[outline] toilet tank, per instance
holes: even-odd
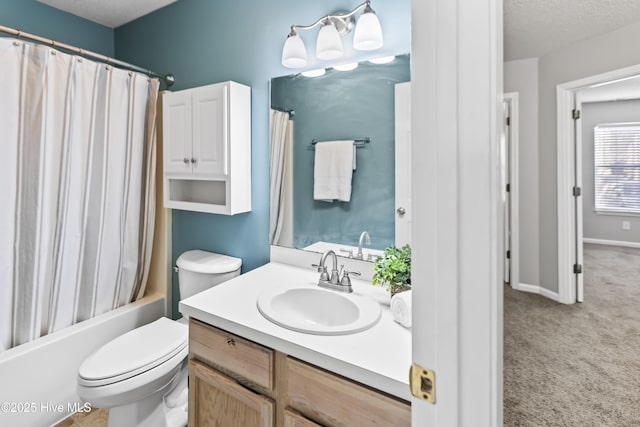
[[[179,287],[181,300],[196,294],[239,275],[242,263],[241,259],[220,254],[199,250],[191,250],[181,254],[177,260]]]

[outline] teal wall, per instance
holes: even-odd
[[[383,249],[395,242],[395,84],[408,81],[410,77],[408,54],[396,58],[392,63],[379,65],[364,61],[355,70],[344,72],[329,69],[324,76],[309,78],[299,74],[272,79],[271,88],[271,104],[282,109],[295,110],[293,152],[294,221],[294,247],[302,248],[319,241],[357,246],[360,234],[366,230],[371,236],[371,248]],[[327,140],[352,139],[370,136],[372,142],[356,150],[357,166],[353,173],[351,200],[347,202],[326,202],[313,199],[314,150],[309,147],[312,140]]]
[[[109,56],[114,56],[114,30],[45,5],[35,0],[0,0],[0,24],[6,26],[32,33],[66,43]]]
[[[222,81],[231,80],[252,86],[252,212],[244,214],[226,216],[173,210],[173,263],[182,251],[198,248],[219,252],[242,258],[245,273],[269,261],[268,229],[269,225],[269,82],[271,78],[292,73],[280,65],[281,47],[292,24],[309,24],[324,14],[338,10],[349,10],[357,5],[358,1],[336,0],[284,0],[272,1],[250,0],[181,0],[115,30],[115,49],[117,58],[160,72],[172,72],[176,78],[176,90]],[[385,47],[375,53],[376,56],[409,52],[410,43],[410,0],[374,0],[372,5],[380,18],[385,36]],[[372,55],[352,52],[350,34],[345,41],[346,62],[366,58]],[[317,29],[301,33],[312,59]],[[330,65],[313,60],[308,68]],[[177,286],[174,287],[174,315],[177,311]],[[173,284],[177,285],[177,275],[173,274]]]

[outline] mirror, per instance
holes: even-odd
[[[395,243],[395,100],[395,84],[410,81],[410,69],[409,54],[394,57],[392,62],[381,64],[364,61],[351,71],[340,71],[332,68],[326,69],[324,75],[313,77],[297,74],[271,79],[272,128],[271,133],[271,244],[321,252],[330,248],[343,256],[355,256],[362,235],[364,259],[371,259],[380,254],[385,247]],[[334,200],[314,200],[314,172],[316,145],[331,140],[356,140],[355,159],[351,182],[351,196],[349,202]],[[290,122],[280,116],[281,121],[274,121],[274,109],[289,113]],[[274,144],[275,140],[288,140],[291,145],[287,148]],[[365,230],[370,237],[370,244],[362,234]],[[288,131],[292,137],[285,137]]]

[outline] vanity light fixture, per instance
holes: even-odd
[[[354,49],[364,51],[379,49],[383,46],[383,36],[380,23],[374,11],[370,6],[370,0],[367,0],[349,12],[336,12],[322,17],[310,25],[292,25],[291,30],[284,44],[282,54],[282,65],[289,68],[300,68],[306,66],[308,62],[306,48],[296,30],[309,30],[321,24],[321,28],[316,41],[316,56],[322,60],[333,60],[343,56],[343,49],[341,37],[347,34],[353,29],[355,20],[354,16],[359,10],[363,10],[355,25],[353,45]]]

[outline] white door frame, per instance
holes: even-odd
[[[576,154],[574,148],[574,141],[579,140],[581,131],[579,123],[576,128],[571,111],[580,105],[579,92],[587,87],[598,84],[626,78],[640,74],[640,64],[608,72],[561,84],[557,86],[557,185],[558,223],[558,289],[559,301],[566,304],[571,304],[582,300],[581,287],[578,279],[573,272],[573,265],[576,259],[581,260],[582,237],[581,222],[582,208],[580,202],[576,211],[573,190],[575,177],[581,178],[580,162],[576,162]]]
[[[582,118],[580,114],[574,122],[574,180],[575,186],[581,190],[574,199],[574,237],[575,263],[583,269],[583,207],[582,190],[583,186],[582,179]],[[574,286],[576,294],[576,302],[583,302],[584,298],[584,273],[574,274]],[[576,91],[574,98],[574,109],[581,112],[582,106],[580,91]]]
[[[501,203],[499,141],[502,117],[502,0],[412,0],[412,150],[413,250],[412,269],[413,297],[412,362],[435,371],[435,405],[416,398],[412,399],[412,426],[435,426],[486,427],[502,425],[502,244],[502,208]]]
[[[400,247],[406,244],[411,245],[411,224],[412,220],[411,185],[411,91],[411,81],[395,84],[395,245]]]
[[[510,101],[510,109],[509,113],[510,123],[508,127],[509,134],[508,165],[508,181],[510,185],[509,197],[510,201],[509,215],[510,231],[510,285],[513,289],[522,290],[519,279],[519,172],[519,96],[518,92],[504,93],[503,98]]]

